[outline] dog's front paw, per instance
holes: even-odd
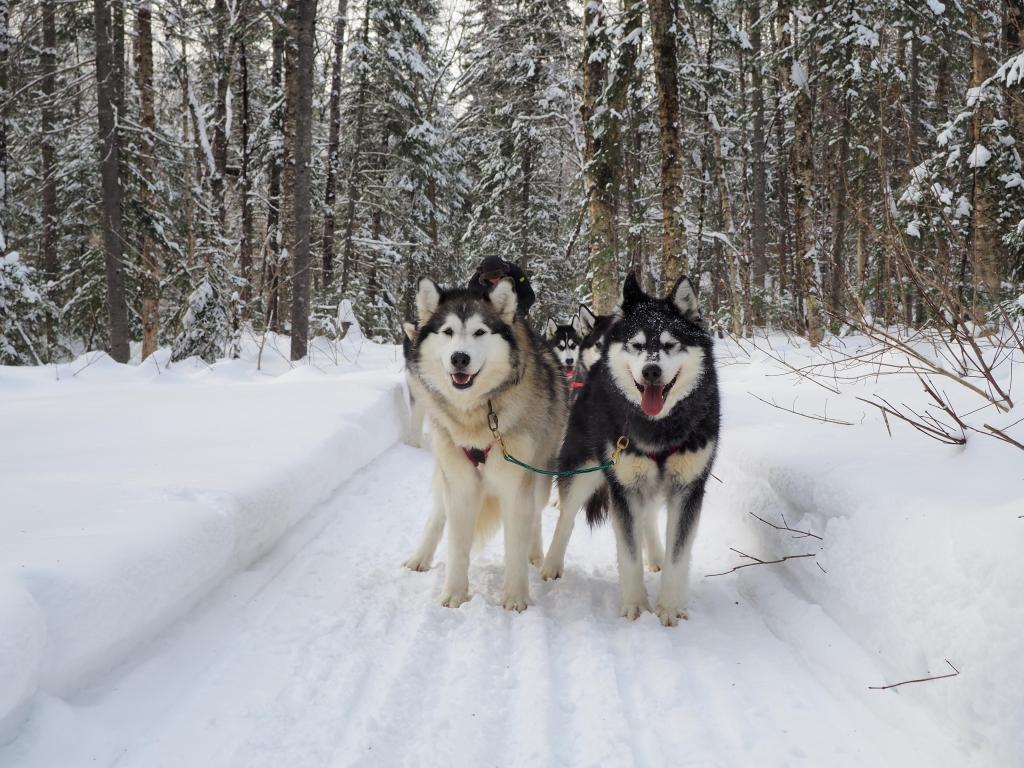
[[[654,573],[660,572],[662,569],[662,562],[659,560],[649,560],[647,563],[647,568],[649,572]]]
[[[533,554],[535,555],[530,555],[529,560],[530,565],[539,569],[542,568],[543,562],[543,556],[539,554]]]
[[[516,593],[504,593],[502,600],[502,606],[504,609],[521,613],[527,609],[529,602],[528,595]]]
[[[650,611],[649,603],[644,602],[640,603],[624,603],[621,616],[631,621],[636,620],[644,611]]]
[[[670,627],[677,626],[679,619],[688,620],[688,615],[685,609],[673,606],[664,606],[659,603],[656,607],[655,612],[663,626]]]
[[[560,563],[553,563],[545,560],[540,569],[541,578],[546,581],[555,580],[559,579],[563,575],[564,569],[564,564]]]
[[[442,594],[439,602],[442,607],[453,608],[457,608],[469,600],[469,596],[468,592],[456,591],[446,591]]]
[[[432,565],[432,558],[428,556],[424,557],[424,556],[415,555],[403,563],[403,567],[416,572],[425,572],[430,570]]]

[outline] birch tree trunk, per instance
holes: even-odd
[[[97,101],[102,199],[101,216],[104,236],[110,355],[117,362],[126,363],[130,357],[124,268],[122,254],[122,207],[119,174],[120,153],[117,125],[119,100],[122,88],[119,82],[123,68],[116,58],[116,52],[123,49],[123,28],[116,20],[124,17],[111,8],[111,0],[94,0],[94,20],[96,45]]]

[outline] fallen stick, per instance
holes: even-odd
[[[705,574],[705,577],[709,577],[726,575],[744,568],[759,565],[778,564],[793,559],[816,557],[815,553],[785,556],[780,559],[765,561],[742,552],[731,547],[730,550],[735,552],[741,556],[754,561],[750,563],[746,563],[738,565],[727,571],[719,573]]]
[[[812,537],[819,540],[823,540],[822,537],[815,534],[809,531],[805,531],[797,529],[791,529],[783,516],[783,527],[770,522],[752,512],[747,511],[750,515],[769,526],[777,530],[790,532],[801,535],[792,537],[795,538],[801,538]]]
[[[945,662],[953,671],[953,673],[908,680],[889,685],[879,686],[868,686],[868,690],[884,690],[893,688],[912,683],[918,683],[928,681],[948,678],[957,676],[960,674],[958,669],[951,664],[946,658]]]

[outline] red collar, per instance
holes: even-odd
[[[581,381],[575,380],[570,380],[569,385],[570,389],[579,389],[584,387],[585,383]]]
[[[659,453],[645,453],[646,456],[660,466],[664,464],[668,457],[680,451],[682,446],[677,445]]]
[[[467,458],[475,467],[479,467],[480,464],[485,463],[490,452],[492,446],[489,445],[484,449],[472,447],[463,447],[462,449]]]

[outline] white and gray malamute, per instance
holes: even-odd
[[[667,507],[666,549],[655,611],[663,624],[670,627],[686,616],[690,555],[707,482],[715,454],[719,429],[719,396],[712,354],[712,339],[699,319],[696,297],[689,281],[684,276],[665,300],[645,295],[632,273],[624,284],[620,316],[613,319],[605,334],[605,354],[591,366],[586,385],[572,407],[568,431],[559,455],[558,469],[566,471],[610,462],[620,436],[629,441],[617,464],[607,470],[563,478],[559,480],[560,518],[541,573],[545,579],[558,578],[563,572],[565,555],[576,512],[585,505],[591,525],[605,519],[609,506],[616,539],[624,617],[634,619],[650,606],[643,580],[642,539],[655,560],[660,556],[660,537],[655,524],[662,503]]]
[[[523,611],[529,603],[528,562],[540,565],[542,554],[540,516],[550,489],[550,480],[504,460],[488,419],[495,419],[506,449],[519,460],[540,468],[553,465],[567,421],[567,388],[557,360],[526,320],[516,313],[517,299],[512,280],[504,280],[487,293],[474,289],[443,290],[427,277],[420,281],[417,294],[418,329],[408,352],[407,369],[429,422],[436,463],[434,478],[434,507],[417,551],[405,565],[418,571],[428,567],[444,527],[448,524],[448,557],[441,605],[456,607],[469,599],[468,568],[472,545],[492,533],[500,521],[504,531],[505,581],[502,603],[506,609]]]

